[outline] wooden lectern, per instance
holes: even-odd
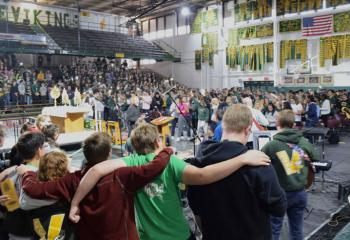
[[[157,118],[151,121],[152,124],[158,127],[158,130],[162,137],[163,146],[165,147],[166,145],[166,137],[170,135],[171,134],[169,126],[169,122],[173,120],[175,118],[173,117],[162,116],[162,117]]]
[[[89,110],[89,109],[78,107],[58,106],[60,107],[49,107],[45,108],[42,110],[42,114],[50,117],[52,123],[58,125],[61,133],[82,132],[84,131],[84,114],[90,111]]]

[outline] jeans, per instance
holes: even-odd
[[[191,136],[190,135],[190,130],[188,124],[188,117],[183,117],[181,114],[178,119],[178,138],[179,138],[183,135],[185,137]],[[185,136],[185,132],[187,133]]]
[[[30,95],[26,95],[26,104],[28,105],[32,105],[32,96]]]
[[[5,94],[4,99],[4,103],[6,108],[10,106],[11,105],[11,101],[10,94],[6,93],[8,94]]]
[[[178,120],[178,118],[174,118],[171,122],[171,136],[175,136],[175,131]]]
[[[303,219],[304,211],[307,205],[307,194],[305,190],[290,192],[286,192],[287,204],[287,216],[288,216],[290,240],[303,240]],[[277,217],[271,216],[271,224],[272,228],[273,240],[278,240],[280,235],[283,222],[283,217]]]

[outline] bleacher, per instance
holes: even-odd
[[[117,53],[124,53],[126,58],[144,58],[161,60],[173,58],[169,54],[157,46],[138,36],[133,37],[125,34],[112,32],[108,32],[80,29],[80,48],[78,41],[78,30],[73,28],[60,28],[48,26],[43,26],[42,28],[63,50],[68,51],[68,54],[76,54],[89,56],[108,56],[113,57]],[[36,53],[40,52],[44,53],[55,49],[48,49],[51,47],[47,46],[25,45],[15,41],[5,41],[4,39],[0,41],[0,50],[4,51],[9,50],[16,51],[17,48],[19,52],[30,53]],[[30,25],[8,22],[8,27],[6,21],[0,21],[0,33],[37,35],[35,31]]]
[[[2,33],[6,33],[7,23],[8,25],[8,33],[13,34],[21,34],[36,35],[36,34],[32,28],[28,25],[11,22],[9,20],[8,24],[6,21],[0,21],[0,32]]]
[[[0,51],[15,51],[23,53],[32,53],[30,52],[34,51],[37,53],[47,53],[48,49],[47,50],[47,46],[41,45],[34,45],[22,44],[21,42],[13,40],[7,40],[4,39],[0,40]],[[8,22],[8,26],[5,21],[0,21],[0,33],[18,34],[35,35],[36,35],[35,31],[28,25],[10,22]]]
[[[140,37],[134,37],[119,33],[88,30],[80,29],[80,51],[86,54],[112,56],[116,53],[124,53],[126,57],[135,58],[147,58],[162,59],[170,56],[165,52],[151,43]],[[78,37],[78,33],[77,29],[65,28],[58,28],[45,26],[44,29],[61,48],[68,51],[79,51]]]

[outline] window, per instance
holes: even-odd
[[[178,35],[182,35],[187,34],[190,32],[189,29],[190,28],[188,22],[189,22],[188,17],[184,16],[180,14],[178,16],[179,21],[178,19]]]
[[[174,25],[175,27],[174,15],[169,15],[165,17],[165,37],[172,37],[174,34]]]
[[[149,33],[150,31],[149,39],[156,39],[157,33],[157,23],[156,19],[151,19],[150,22],[150,29]]]
[[[165,36],[165,28],[164,17],[159,17],[157,20],[158,24],[157,33],[157,38],[164,38]]]

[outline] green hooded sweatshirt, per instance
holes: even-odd
[[[265,153],[270,157],[278,177],[280,184],[286,192],[303,190],[307,182],[308,168],[304,160],[308,158],[312,161],[319,161],[320,159],[319,155],[312,144],[305,138],[303,136],[300,130],[292,129],[285,129],[282,131],[275,135],[273,140],[265,145],[262,150]]]

